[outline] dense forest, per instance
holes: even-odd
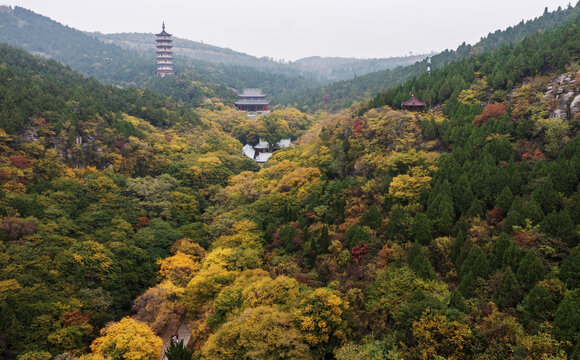
[[[580,57],[580,23],[560,17],[578,10],[578,5],[488,36],[510,38],[482,44],[480,52],[467,45],[441,55],[432,75],[416,76],[370,98],[335,114],[327,112],[304,113],[294,107],[276,108],[268,115],[250,118],[223,102],[229,95],[187,75],[152,80],[169,98],[150,89],[124,88],[100,83],[61,64],[6,45],[0,47],[0,358],[23,360],[153,360],[240,359],[477,359],[580,359]],[[241,155],[242,144],[276,140],[288,136],[296,145],[276,152],[263,167]],[[413,93],[428,104],[424,112],[410,112],[397,107]],[[187,330],[186,344],[169,340],[184,326]],[[532,23],[554,28],[540,32],[523,30]]]
[[[328,110],[335,112],[348,107],[354,102],[366,99],[389,88],[403,83],[415,77],[419,77],[427,72],[427,60],[424,58],[411,66],[398,67],[392,70],[387,70],[356,77],[351,80],[338,82],[304,91],[298,90],[282,94],[274,98],[275,103],[284,104],[296,107],[302,111]],[[462,44],[455,50],[446,50],[439,54],[432,56],[432,69],[438,69],[451,62],[496,49],[504,45],[519,43],[523,38],[538,32],[545,31],[569,22],[578,21],[580,14],[580,4],[577,3],[574,7],[570,6],[565,9],[559,8],[550,12],[546,10],[543,15],[535,19],[521,22],[515,26],[489,34],[474,45]]]

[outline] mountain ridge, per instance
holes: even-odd
[[[302,58],[295,61],[281,62],[268,57],[257,57],[228,48],[221,47],[174,36],[173,38],[174,52],[190,58],[211,62],[217,62],[232,65],[241,65],[253,67],[259,70],[276,72],[280,74],[310,76],[325,82],[348,79],[357,75],[361,75],[379,70],[388,69],[403,65],[408,65],[426,57],[426,55],[413,55],[400,57],[378,58],[331,57],[313,56]],[[96,31],[88,33],[104,42],[113,44],[130,49],[150,53],[154,51],[154,33],[122,33],[104,34]]]

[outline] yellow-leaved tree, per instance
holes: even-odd
[[[129,317],[126,317],[118,322],[112,323],[101,330],[101,337],[94,340],[90,347],[94,355],[101,356],[106,359],[116,360],[120,359],[129,360],[158,360],[161,354],[162,341],[146,324],[135,320]]]
[[[441,355],[447,359],[464,359],[466,356],[466,344],[469,344],[472,334],[469,325],[452,320],[443,315],[427,311],[419,320],[413,323],[412,328],[413,336],[417,342],[416,352],[417,358],[424,359],[430,359]]]
[[[422,189],[430,190],[431,177],[429,175],[429,170],[426,170],[420,167],[411,167],[409,171],[410,175],[404,174],[396,176],[392,181],[389,188],[389,195],[396,200],[405,203],[409,203],[418,202]]]
[[[318,288],[308,295],[301,303],[295,314],[299,329],[301,330],[307,342],[320,353],[318,355],[323,356],[326,352],[330,352],[335,347],[340,345],[346,340],[348,325],[346,318],[346,312],[349,308],[349,304],[339,296],[339,292],[326,288]]]
[[[201,267],[200,263],[196,261],[193,256],[184,253],[178,250],[175,255],[158,261],[158,265],[160,265],[160,274],[175,284],[179,286],[185,287],[190,280]]]
[[[265,306],[260,306],[256,308],[250,308],[237,317],[221,326],[217,332],[211,335],[202,348],[202,359],[233,359],[312,359],[310,352],[300,333],[292,324],[292,315],[275,307]]]

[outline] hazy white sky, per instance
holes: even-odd
[[[225,0],[0,0],[0,3],[21,6],[42,14],[71,27],[86,31],[99,31],[104,33],[127,32],[159,32],[162,20],[166,22],[166,30],[176,36],[236,50],[256,56],[266,56],[278,59],[294,60],[309,56],[339,56],[365,58],[394,56],[456,48],[461,42],[474,43],[490,32],[516,24],[523,19],[530,19],[541,15],[546,6],[551,10],[567,6],[570,0],[487,0],[483,1],[455,0]]]

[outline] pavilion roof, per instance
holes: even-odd
[[[241,97],[263,97],[267,96],[262,92],[262,89],[258,88],[245,88],[241,94],[238,95]]]
[[[426,106],[426,103],[420,101],[420,100],[416,98],[414,94],[412,94],[411,98],[405,102],[402,103],[401,106]]]

